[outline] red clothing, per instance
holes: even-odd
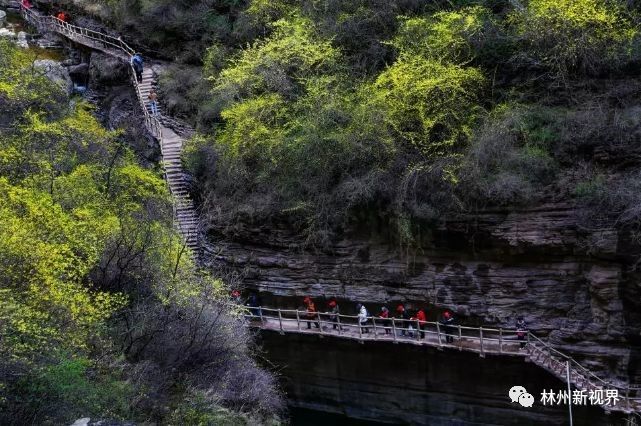
[[[59,12],[55,17],[61,21],[66,22],[68,21],[68,17],[66,13],[62,12]]]
[[[382,311],[380,315],[379,316],[380,318],[384,318],[385,319],[389,318],[389,312],[387,311]]]
[[[417,313],[416,319],[418,320],[420,325],[424,325],[426,322],[426,315],[424,311],[423,310],[419,310]]]
[[[21,5],[23,8],[28,9],[32,8],[32,4],[31,4],[30,0],[22,0]]]
[[[307,314],[308,318],[315,318],[316,316],[316,312],[315,305],[310,299],[307,304]]]

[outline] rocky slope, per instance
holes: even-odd
[[[300,249],[300,239],[288,232],[286,226],[239,226],[232,234],[211,230],[210,265],[244,272],[247,287],[259,290],[264,305],[299,306],[303,295],[310,295],[320,298],[318,304],[324,310],[323,298],[337,297],[345,312],[353,308],[355,301],[364,302],[371,311],[384,303],[391,307],[402,300],[412,307],[427,306],[429,319],[433,320],[446,307],[455,311],[463,323],[513,327],[517,315],[523,315],[534,333],[547,339],[558,348],[571,355],[598,374],[617,380],[641,383],[641,345],[639,333],[641,322],[641,282],[633,267],[634,259],[629,233],[609,227],[585,231],[579,225],[580,212],[570,204],[550,204],[530,209],[506,211],[486,211],[473,216],[449,220],[423,238],[420,247],[407,251],[389,243],[386,236],[354,231],[328,250],[317,252]]]

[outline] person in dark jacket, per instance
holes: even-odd
[[[308,320],[307,323],[307,328],[311,330],[311,323],[314,322],[316,328],[320,328],[320,324],[317,320],[317,311],[315,305],[313,301],[310,297],[305,297],[303,301],[306,307],[307,315],[306,315]]]
[[[445,310],[442,315],[440,322],[443,326],[443,331],[446,336],[446,343],[452,343],[454,339],[453,334],[453,326],[455,322],[454,316],[449,310]]]
[[[401,335],[404,336],[408,335],[408,330],[410,323],[410,317],[409,313],[405,308],[404,304],[400,303],[396,309],[397,316],[394,318],[400,319]]]
[[[135,72],[136,78],[139,83],[142,82],[142,78],[144,67],[144,62],[141,54],[139,53],[135,53],[131,58],[130,62]]]
[[[331,300],[328,305],[329,309],[329,314],[330,312],[329,318],[332,323],[334,331],[340,327],[339,322],[339,316],[340,312],[339,307],[336,300]],[[340,329],[342,330],[342,326]]]
[[[519,316],[516,323],[517,334],[517,338],[520,342],[520,347],[521,349],[525,348],[526,342],[527,329],[527,325],[523,317]]]
[[[248,299],[246,304],[250,309],[251,314],[254,319],[261,316],[260,307],[260,302],[258,297],[255,293],[251,293]]]

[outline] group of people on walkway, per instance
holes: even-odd
[[[400,335],[411,338],[418,337],[424,340],[427,324],[427,317],[425,308],[420,308],[411,314],[401,302],[396,308],[396,314],[392,317],[387,306],[382,306],[377,316],[371,316],[364,304],[358,303],[356,307],[358,325],[362,334],[369,333],[375,321],[384,329],[387,336],[395,329],[400,331]],[[312,297],[307,296],[303,300],[306,311],[307,328],[312,330],[312,325],[320,329],[321,315],[317,309]],[[439,322],[446,337],[446,342],[451,343],[454,339],[452,326],[456,325],[454,314],[447,308],[440,316]],[[323,315],[329,318],[334,330],[344,330],[345,324],[340,322],[340,309],[336,299],[331,299],[327,305],[328,309]]]

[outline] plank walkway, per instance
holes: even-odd
[[[148,66],[144,70],[141,83],[137,81],[131,68],[131,81],[137,95],[140,106],[144,116],[146,126],[150,133],[159,141],[162,157],[161,165],[165,179],[173,199],[175,224],[185,243],[197,260],[200,248],[199,233],[199,220],[194,204],[189,195],[188,184],[181,163],[181,153],[185,139],[161,123],[162,113],[160,103],[158,107],[159,116],[152,116],[150,107],[147,101],[149,93],[156,83],[152,69]],[[75,26],[61,21],[54,17],[43,15],[33,9],[27,9],[21,8],[21,13],[25,20],[43,32],[54,32],[64,36],[77,43],[120,59],[129,63],[131,56],[136,52],[120,38],[115,37],[85,28]]]
[[[290,310],[265,307],[255,308],[242,307],[251,326],[263,330],[275,331],[283,334],[299,334],[316,335],[320,338],[328,337],[355,340],[361,343],[370,342],[385,342],[395,344],[407,344],[433,347],[440,350],[454,350],[472,352],[484,357],[488,355],[500,355],[520,357],[546,370],[563,382],[567,383],[568,375],[575,390],[585,391],[587,396],[592,392],[602,392],[606,390],[617,390],[619,399],[616,405],[598,404],[607,412],[622,412],[638,418],[641,411],[641,388],[602,379],[570,357],[553,348],[530,332],[526,334],[525,347],[521,348],[516,329],[500,329],[484,327],[470,327],[459,325],[452,325],[447,328],[437,322],[426,322],[424,326],[424,337],[417,332],[418,324],[415,320],[410,323],[414,326],[410,330],[406,321],[391,318],[386,321],[375,317],[368,317],[367,334],[358,323],[357,316],[339,315],[334,323],[329,313],[317,313],[313,319],[308,319],[306,311]],[[449,333],[450,342],[446,337]]]

